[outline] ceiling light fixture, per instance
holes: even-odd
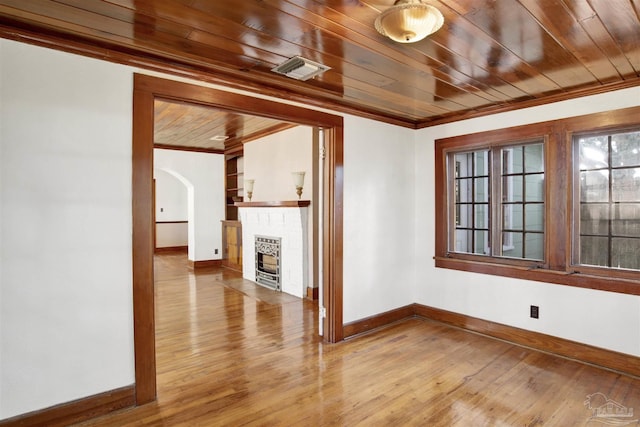
[[[230,136],[225,135],[216,135],[208,139],[212,141],[219,142],[225,141],[230,138],[228,137]]]
[[[377,31],[395,41],[402,43],[411,43],[419,41],[432,34],[441,28],[444,22],[444,18],[441,12],[436,8],[423,2],[422,0],[396,0],[393,6],[381,13],[375,20],[375,27]]]

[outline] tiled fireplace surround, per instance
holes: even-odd
[[[248,280],[255,281],[256,277],[255,264],[255,236],[263,236],[281,238],[281,291],[301,298],[305,297],[308,284],[308,203],[303,202],[252,202],[238,203],[240,220],[242,224],[243,260],[243,277]]]

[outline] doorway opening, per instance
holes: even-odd
[[[323,303],[326,313],[323,323],[323,338],[329,343],[343,340],[342,304],[343,182],[343,117],[307,109],[195,85],[137,74],[134,77],[132,157],[133,229],[133,286],[136,404],[140,405],[155,400],[156,386],[153,251],[153,151],[154,99],[161,98],[192,103],[291,122],[323,129],[326,155],[324,163],[323,184],[323,216],[324,232],[322,238]]]

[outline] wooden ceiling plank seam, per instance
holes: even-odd
[[[186,12],[192,10],[200,15],[204,13],[184,5],[176,6],[166,11],[161,7],[165,7],[169,4],[165,2],[159,2],[154,4],[150,3],[146,6],[142,3],[136,4],[135,10],[137,15],[144,16],[154,17],[158,16],[162,19],[176,24],[189,26],[192,30],[190,35],[186,38],[191,40],[198,41],[196,34],[206,34],[219,40],[230,41],[224,45],[232,46],[231,53],[242,53],[241,48],[240,35],[244,34],[248,28],[237,23],[214,15],[207,15],[209,21],[219,23],[220,27],[225,29],[224,36],[212,33],[211,28],[205,25],[199,25],[199,21],[195,16],[187,15]],[[275,55],[257,46],[251,46],[251,48],[262,52],[263,56],[274,56],[269,65],[274,66],[288,58],[280,54]],[[229,27],[229,23],[238,27],[238,31],[230,31],[234,27]],[[214,45],[219,43],[207,43]]]
[[[417,67],[423,72],[427,72],[439,78],[444,82],[452,85],[458,88],[462,88],[479,96],[483,96],[489,101],[497,100],[491,94],[484,92],[483,85],[478,81],[474,81],[470,76],[465,76],[467,80],[463,79],[452,80],[452,76],[437,72],[438,68],[446,64],[437,59],[431,57],[427,57],[424,52],[420,52],[421,60],[413,58],[415,62],[412,67]],[[401,65],[410,67],[411,70],[412,65],[407,63],[407,55],[400,53],[394,49],[388,50],[389,48],[379,42],[380,35],[376,32],[376,40],[359,32],[355,33],[367,39],[364,42],[360,41],[356,43],[354,38],[352,37],[347,40],[336,32],[335,28],[328,28],[339,25],[315,11],[308,10],[312,13],[321,21],[314,21],[313,24],[319,27],[322,20],[323,23],[322,28],[342,39],[367,50],[378,54],[381,51],[372,49],[372,42],[376,42],[376,46],[384,46],[387,51],[382,56],[387,57],[390,52],[394,52],[399,57],[394,59]],[[341,26],[339,27],[354,34],[354,28]],[[426,58],[435,64],[425,64],[423,61]],[[289,0],[286,1],[296,7],[301,7]],[[361,24],[360,22],[353,20],[354,23]],[[294,15],[301,19],[303,18],[298,15]],[[429,69],[424,69],[425,65]]]
[[[443,61],[436,56],[430,56],[425,52],[416,48],[403,47],[404,52],[388,47],[388,41],[382,38],[382,36],[372,29],[372,25],[365,25],[358,21],[347,15],[346,18],[351,20],[356,24],[366,29],[366,32],[359,28],[357,30],[351,25],[342,27],[351,32],[355,31],[366,38],[366,42],[359,43],[368,49],[377,53],[381,53],[385,56],[391,56],[392,52],[397,56],[396,60],[404,64],[411,65],[406,62],[407,57],[416,62],[412,66],[419,67],[428,67],[430,73],[445,81],[458,87],[464,87],[469,91],[484,96],[477,92],[483,92],[485,97],[489,100],[501,99],[504,95],[496,97],[489,93],[487,85],[471,76],[462,73],[455,79],[450,75],[438,72],[441,67],[449,67],[445,61]],[[324,4],[326,2],[316,2],[319,7],[332,9],[336,14],[345,15],[340,8],[334,8],[332,3]],[[431,43],[448,52],[453,55],[459,56],[458,54],[435,42],[432,37]],[[327,14],[323,14],[317,9],[314,13],[322,19],[327,19],[330,25],[335,23],[331,20],[327,18]],[[376,45],[383,50],[372,50],[372,41],[376,41]],[[420,59],[409,54],[414,52],[420,54]],[[288,0],[289,3],[293,3],[299,6],[298,2],[292,0]],[[358,2],[367,6],[371,7],[367,2]],[[431,63],[425,63],[425,59]],[[375,18],[373,16],[371,23]]]
[[[636,77],[636,72],[624,53],[615,41],[601,20],[597,18],[597,13],[588,2],[577,2],[561,0],[564,6],[576,19],[584,30],[603,53],[608,52],[607,56],[609,60],[616,68],[624,80],[630,76]]]
[[[419,99],[415,100],[413,105],[414,111],[411,115],[415,116],[418,109],[423,113],[436,114],[450,113],[453,110]],[[408,107],[406,104],[406,98],[391,96],[387,100],[388,104],[387,109],[391,111],[405,111]],[[361,92],[361,97],[365,98],[376,99],[375,95],[366,89],[360,87],[356,84],[353,84],[350,90]],[[405,101],[405,104],[401,103]]]
[[[537,0],[518,0],[539,23],[542,28],[560,45],[564,47],[601,83],[617,80],[622,77],[617,69],[602,53],[577,20],[570,12],[561,1],[549,2],[543,8]],[[554,19],[549,19],[550,14]]]
[[[590,0],[590,4],[596,13],[598,18],[612,38],[628,60],[635,71],[636,75],[640,75],[640,29],[640,23],[635,9],[630,0],[626,2],[620,2],[619,7],[612,8],[609,1],[604,2],[600,0]],[[624,32],[622,28],[636,28],[636,32]]]
[[[492,102],[490,101],[495,101],[496,99],[492,97],[490,95],[485,97],[484,97],[487,101]],[[470,93],[475,93],[475,95],[483,97],[482,96],[482,94],[480,94],[476,91],[477,92],[470,91]],[[457,85],[454,87],[458,88],[461,86]],[[370,83],[370,80],[368,80],[366,81]],[[195,32],[190,33],[193,35],[194,33]],[[204,43],[207,44],[212,44],[210,43]],[[69,0],[67,1],[71,1],[73,0]],[[233,45],[237,45],[237,42],[236,44]],[[192,38],[192,36],[189,37]],[[233,52],[236,53],[238,52]],[[274,65],[276,64],[271,64]],[[476,105],[475,103],[474,105]]]
[[[523,62],[521,58],[491,37],[488,33],[478,26],[462,18],[468,13],[468,9],[463,9],[456,2],[449,1],[438,3],[443,14],[448,17],[455,16],[454,20],[445,18],[444,28],[431,36],[433,42],[440,45],[479,68],[485,70],[487,77],[496,74],[508,85],[522,92],[522,95],[530,96],[539,91],[546,90],[551,87],[557,87],[554,83],[540,75],[538,70],[526,62]],[[474,52],[477,42],[485,43],[486,51],[495,52],[498,48],[501,57],[506,56],[515,72],[508,74],[496,73],[494,70],[476,62],[467,56],[469,52]],[[463,42],[467,39],[473,40],[474,46],[464,45],[464,52],[459,49],[454,49],[449,38],[440,42],[442,38],[447,37],[440,34],[458,33],[462,31],[469,36],[465,37],[458,36],[456,39]],[[519,76],[525,76],[526,81],[538,81],[541,83],[532,88],[523,85]],[[489,60],[485,65],[494,67]]]
[[[332,61],[320,60],[326,64],[335,67],[335,65]],[[310,49],[305,46],[296,45],[302,51]],[[495,101],[495,98],[490,96],[486,96],[487,101]],[[311,59],[318,60],[317,56],[313,55],[306,55]],[[343,68],[344,70],[344,64],[350,64],[350,61],[340,61],[343,62]],[[368,79],[364,81],[371,85],[371,81],[372,80]],[[336,61],[339,62],[341,58],[336,57]],[[377,67],[379,68],[388,69],[388,67]],[[345,43],[349,41],[341,38]],[[355,65],[357,68],[362,69],[362,67]],[[457,89],[461,86],[457,85],[455,87]],[[406,64],[400,64],[402,65],[406,67]],[[383,87],[383,84],[378,86]],[[378,75],[380,73],[374,72]],[[304,52],[299,52],[302,53],[304,56]]]
[[[224,150],[227,142],[236,140],[240,142],[275,133],[280,129],[285,129],[291,127],[290,123],[277,121],[273,119],[228,112],[217,108],[167,100],[156,99],[154,103],[155,113],[154,140],[156,144],[171,146]],[[209,138],[216,135],[225,135],[229,137],[226,141],[213,141]]]
[[[205,43],[206,45],[211,44],[216,44],[214,43]],[[234,46],[238,45],[238,43],[234,42]],[[274,65],[274,66],[278,64],[272,64],[270,65]],[[212,36],[216,37],[218,36],[214,35]],[[232,53],[236,53],[238,52],[234,52]],[[491,99],[488,100],[491,101]],[[142,13],[144,13],[143,11]],[[194,34],[193,32],[192,34]]]
[[[466,19],[490,36],[494,37],[497,43],[519,58],[521,62],[536,70],[539,75],[547,79],[553,86],[552,91],[559,90],[572,85],[578,85],[592,81],[590,73],[571,55],[542,29],[539,24],[520,3],[509,0],[497,0],[491,3],[491,7],[482,7],[467,15]],[[494,23],[507,20],[513,23],[509,26],[498,26]],[[529,37],[535,37],[534,41],[527,43],[522,42],[523,38],[527,41]],[[564,71],[557,74],[558,68]],[[505,4],[514,6],[505,8]]]
[[[412,45],[411,49],[417,52],[436,63],[428,66],[433,68],[435,75],[445,74],[444,80],[459,87],[464,87],[480,96],[490,99],[501,101],[512,99],[514,95],[509,95],[510,91],[514,90],[518,92],[518,96],[523,96],[527,93],[522,91],[507,80],[503,80],[502,77],[483,69],[484,74],[484,78],[481,80],[470,74],[456,69],[451,66],[452,63],[461,62],[467,63],[472,65],[467,69],[481,69],[480,65],[471,61],[459,52],[438,41],[437,33],[429,37],[431,45],[450,56],[450,61],[439,59],[445,56],[437,52],[434,54],[430,54],[419,47],[430,46],[425,43]],[[500,80],[500,86],[505,88],[505,90],[499,90],[487,83],[486,76],[490,76],[492,80]],[[445,19],[445,28],[452,19],[448,16]],[[449,72],[441,72],[445,69],[449,70]],[[410,51],[407,46],[405,53]],[[506,90],[507,86],[513,90]]]
[[[450,23],[446,29],[450,31],[452,27],[459,27],[470,34],[474,40],[479,40],[486,41],[492,48],[495,47],[506,53],[509,57],[517,60],[519,64],[519,68],[512,67],[511,80],[506,80],[515,85],[522,90],[528,95],[533,96],[538,93],[550,90],[556,91],[562,89],[559,85],[539,72],[536,67],[525,61],[501,42],[492,37],[492,35],[476,23],[467,18],[485,6],[476,0],[471,2],[475,7],[471,9],[465,7],[457,0],[447,0],[446,4],[441,1],[438,2],[443,8],[452,10],[465,20]],[[531,83],[528,85],[523,85],[521,80],[530,82],[533,80],[540,83],[531,88]],[[502,78],[509,78],[509,75]]]
[[[46,19],[33,19],[37,22],[47,22],[56,31],[69,32],[76,35],[81,38],[88,38],[97,42],[104,42],[134,49],[139,50],[141,46],[136,46],[132,41],[132,39],[122,35],[111,32],[106,32],[73,23],[69,21],[46,17]],[[145,49],[148,53],[162,57],[167,57],[179,61],[184,61],[184,56],[192,56],[194,55],[184,49],[186,46],[179,41],[175,42],[173,51],[165,49],[172,46],[166,43],[158,45],[157,40],[158,36],[166,33],[156,32],[153,38],[148,38]],[[191,59],[201,64],[203,55],[215,48],[209,46],[203,45],[200,49],[203,53]],[[237,69],[250,68],[255,64],[252,59],[236,65]],[[19,2],[19,0],[1,0],[4,2],[10,1],[11,2],[17,1],[21,4],[32,4],[29,2]],[[217,65],[212,62],[203,63],[213,67]],[[225,70],[224,66],[218,64],[219,70]],[[3,11],[3,6],[0,4],[0,15]],[[77,28],[84,28],[88,31],[79,31]],[[118,27],[114,25],[109,28],[114,29]],[[240,56],[232,57],[237,60]],[[35,16],[43,18],[40,14]],[[64,21],[64,25],[60,24]],[[88,32],[91,36],[87,35]]]

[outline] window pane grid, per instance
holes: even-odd
[[[501,256],[512,258],[522,258],[538,260],[544,260],[544,169],[543,146],[540,142],[502,149],[501,181],[502,189],[501,206],[502,218],[501,229],[502,241]]]
[[[454,197],[453,204],[455,219],[451,244],[453,252],[487,255],[507,258],[544,260],[545,225],[544,164],[543,143],[537,142],[470,152],[454,153],[450,155],[454,163],[453,187]],[[491,194],[496,194],[497,200],[491,201]],[[497,225],[497,230],[492,229],[493,220]],[[492,178],[492,169],[498,178]],[[492,240],[502,244],[493,245]]]
[[[578,264],[613,268],[640,269],[640,258],[637,251],[640,246],[640,166],[640,131],[623,134],[579,138],[576,145],[580,160],[579,177],[580,200],[579,207],[578,260]]]
[[[454,155],[455,163],[454,188],[455,194],[455,224],[454,243],[456,251],[477,254],[486,254],[489,246],[490,218],[490,193],[489,178],[490,164],[487,150],[467,153],[458,153]]]

